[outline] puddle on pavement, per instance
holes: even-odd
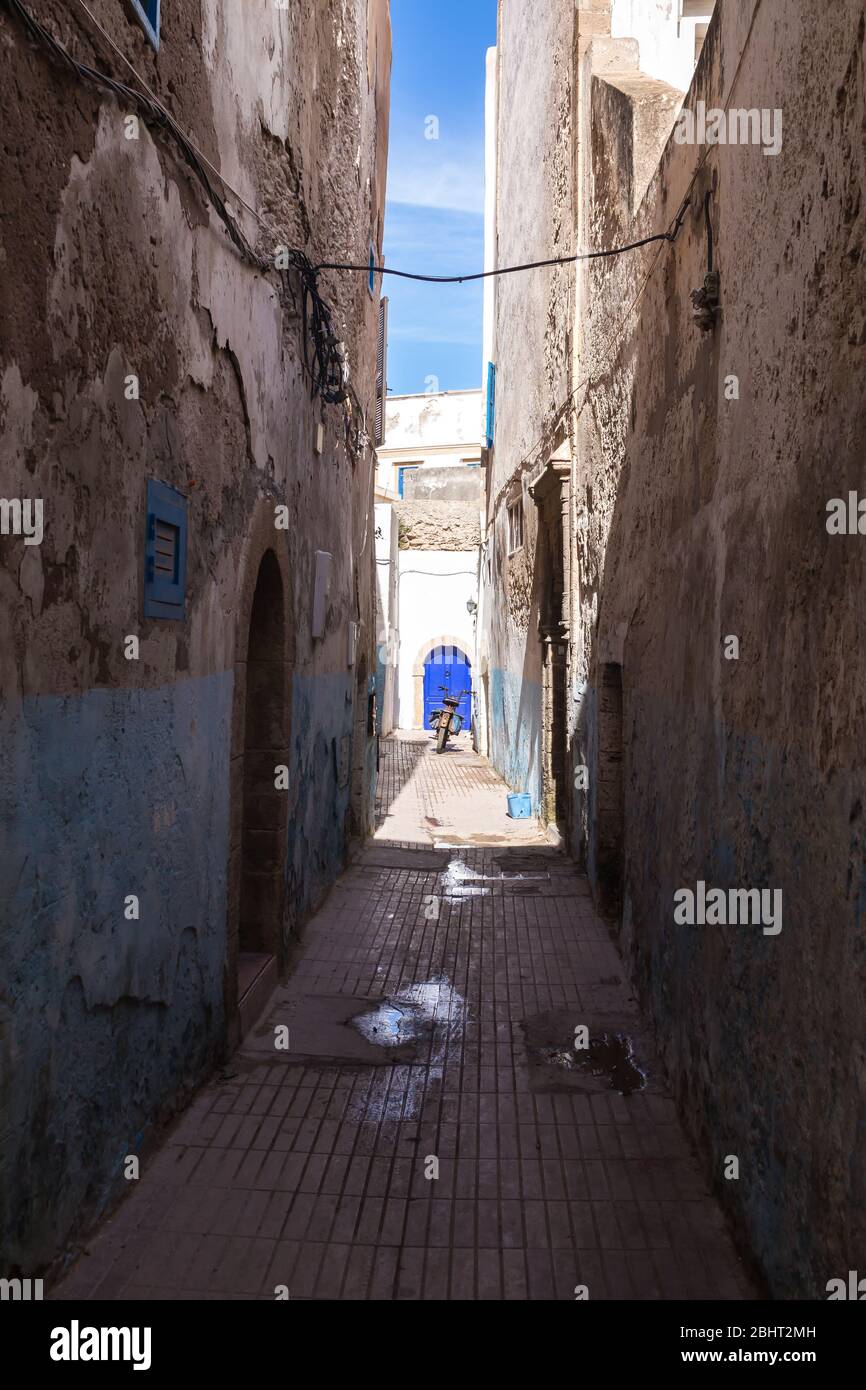
[[[544,1092],[577,1091],[588,1093],[609,1090],[627,1096],[655,1085],[651,1083],[644,1053],[648,1046],[643,1034],[632,1034],[630,1030],[599,1026],[590,1031],[588,1048],[575,1048],[574,1017],[566,1009],[533,1016],[522,1024],[530,1066],[530,1082],[532,1089]],[[636,1039],[641,1050],[640,1059],[635,1047]]]
[[[526,896],[542,894],[543,890],[539,885],[550,882],[550,875],[546,873],[532,873],[525,871],[503,871],[497,874],[487,875],[475,871],[461,859],[457,858],[450,861],[442,876],[443,895],[454,898],[465,898],[490,895],[492,889],[483,885],[496,883],[501,884],[513,895]]]
[[[431,1038],[431,1064],[444,1059],[448,1043],[462,1034],[466,1013],[465,1001],[444,975],[413,985],[398,997],[385,999],[349,1020],[368,1042],[383,1048],[401,1048]]]
[[[490,889],[481,885],[485,882],[485,876],[477,873],[461,859],[457,858],[451,860],[441,876],[444,896],[459,898],[465,898],[490,895]]]
[[[562,1047],[550,1046],[538,1049],[539,1054],[552,1066],[561,1067],[571,1072],[586,1073],[594,1077],[606,1079],[610,1088],[625,1096],[644,1088],[647,1082],[646,1074],[637,1063],[631,1039],[626,1035],[618,1033],[606,1033],[590,1038],[588,1048],[576,1050],[571,1040],[570,1045]]]
[[[400,1046],[416,1040],[419,1036],[418,1019],[407,1009],[385,1003],[373,1011],[356,1017],[351,1021],[361,1034],[369,1041],[381,1046]]]

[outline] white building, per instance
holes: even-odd
[[[480,467],[483,423],[481,390],[473,390],[388,396],[386,402],[385,443],[377,449],[378,461],[376,492],[377,501],[404,497],[406,474],[419,467]]]
[[[376,537],[380,608],[379,613],[381,730],[429,728],[429,712],[441,697],[441,686],[466,693],[461,710],[469,727],[475,683],[475,648],[481,518],[485,504],[484,472],[481,466],[482,392],[476,390],[387,397],[385,444],[379,448],[376,489]]]

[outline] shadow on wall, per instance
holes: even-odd
[[[678,1105],[705,1158],[708,1173],[776,1297],[825,1297],[826,1280],[854,1267],[866,1243],[866,1148],[863,1143],[864,831],[866,784],[856,750],[863,677],[823,638],[831,612],[836,633],[855,628],[864,590],[863,551],[838,547],[823,527],[828,486],[842,494],[862,476],[862,457],[852,441],[866,437],[863,393],[852,399],[846,340],[822,291],[809,308],[809,341],[800,348],[784,325],[800,312],[793,284],[766,333],[762,371],[719,427],[726,372],[719,331],[696,337],[687,291],[703,279],[703,184],[693,194],[695,235],[683,238],[669,274],[649,283],[640,321],[655,346],[628,340],[608,375],[635,378],[630,421],[606,418],[604,442],[585,412],[582,454],[607,466],[606,492],[615,499],[598,585],[598,627],[588,631],[590,687],[574,742],[574,760],[589,765],[587,863],[598,900],[619,883],[622,890],[621,942],[642,1003],[651,1014]],[[746,340],[777,262],[777,230],[755,241],[747,263],[723,232],[736,224],[735,197],[751,197],[746,174],[729,158],[713,198],[718,257],[727,283],[727,336]],[[778,890],[785,911],[776,935],[754,922],[684,926],[675,921],[675,894],[699,883],[723,890]],[[805,418],[801,393],[820,350],[828,357],[813,420]],[[749,1181],[723,1182],[724,1156],[737,1155]],[[785,235],[800,236],[798,204],[784,208]],[[738,634],[740,659],[725,659],[728,633]],[[759,393],[766,380],[774,382],[773,410]],[[595,299],[603,306],[612,286],[601,280]],[[610,448],[619,427],[622,448]]]
[[[362,654],[358,664],[353,709],[351,813],[350,826],[352,834],[364,839],[372,833],[374,826],[374,813],[378,759],[377,718],[377,693],[375,677],[368,681],[366,654]]]

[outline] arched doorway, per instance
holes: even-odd
[[[236,999],[241,1037],[254,1020],[276,982],[282,954],[287,828],[287,773],[277,772],[288,765],[288,667],[286,657],[286,608],[283,578],[275,552],[269,548],[260,560],[251,603],[246,638],[240,633],[236,676],[243,700],[243,712],[238,711],[237,742],[243,741],[236,754],[235,795],[240,803],[235,812],[240,822],[236,940]]]
[[[460,647],[450,644],[436,646],[427,654],[424,664],[423,726],[429,729],[432,711],[440,707],[444,692],[461,697],[457,712],[462,716],[465,728],[469,728],[471,723],[471,704],[472,682],[470,659]]]

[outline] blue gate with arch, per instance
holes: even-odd
[[[446,687],[449,693],[457,695],[465,691],[457,711],[463,717],[465,729],[470,728],[471,712],[471,664],[468,657],[460,648],[453,646],[438,646],[425,658],[424,677],[424,727],[430,729],[430,717],[433,710],[441,707],[443,691],[440,687]]]

